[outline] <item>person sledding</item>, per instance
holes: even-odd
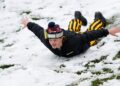
[[[67,57],[72,57],[80,54],[84,52],[90,48],[90,44],[89,42],[93,40],[95,40],[102,37],[106,37],[109,34],[114,35],[119,32],[120,32],[120,28],[112,28],[108,30],[103,28],[104,29],[96,30],[88,31],[82,34],[77,34],[74,32],[73,32],[66,30],[62,29],[59,25],[54,22],[50,22],[48,25],[47,29],[45,29],[41,26],[33,22],[30,22],[28,18],[25,18],[21,19],[21,24],[22,24],[35,34],[48,49],[56,55],[58,56]]]

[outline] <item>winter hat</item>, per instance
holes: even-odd
[[[63,30],[59,27],[60,26],[54,23],[56,22],[50,22],[48,25],[47,31],[48,35],[48,38],[59,38],[63,36]]]

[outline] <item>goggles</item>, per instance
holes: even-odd
[[[48,33],[48,39],[52,39],[59,38],[63,36],[63,31],[60,32]]]

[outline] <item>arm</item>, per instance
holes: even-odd
[[[29,22],[27,25],[28,29],[30,30],[40,39],[44,38],[44,31],[43,27],[39,26],[39,25],[32,22]]]
[[[43,40],[44,38],[44,29],[40,26],[37,24],[33,23],[28,20],[28,18],[25,18],[21,19],[21,24],[25,27],[23,28],[28,27],[28,29],[32,31],[40,40]]]

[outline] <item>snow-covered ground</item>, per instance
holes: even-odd
[[[77,10],[81,11],[83,15],[87,18],[88,22],[88,26],[82,28],[83,32],[87,28],[94,18],[94,13],[100,10],[107,19],[114,19],[110,26],[119,26],[120,18],[120,0],[108,0],[110,1],[102,0],[0,0],[0,86],[120,86],[120,55],[116,56],[116,55],[120,50],[120,37],[119,33],[117,38],[110,35],[102,39],[97,45],[92,47],[85,53],[78,56],[72,58],[68,58],[60,57],[56,56],[47,49],[39,40],[35,35],[26,28],[22,30],[20,23],[20,19],[25,16],[29,16],[30,20],[39,24],[45,28],[47,27],[48,22],[53,21],[59,24],[62,28],[67,29],[68,24],[70,19],[74,18],[74,11]],[[3,69],[2,67],[6,65],[11,67]],[[38,19],[39,20],[35,20],[35,18]],[[104,43],[102,47],[101,45]]]

